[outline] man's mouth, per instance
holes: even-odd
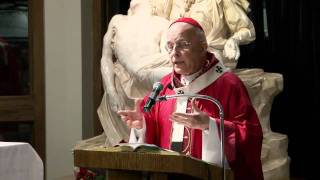
[[[182,61],[176,61],[178,62],[173,62],[173,64],[177,65],[185,63]]]

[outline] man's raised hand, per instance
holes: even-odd
[[[129,126],[127,127],[139,129],[143,128],[144,120],[142,112],[140,110],[140,105],[142,101],[141,99],[135,101],[135,109],[133,110],[121,110],[117,112],[120,116],[123,121]]]

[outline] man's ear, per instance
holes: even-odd
[[[207,42],[203,42],[202,45],[202,50],[206,52],[207,52],[208,45]]]

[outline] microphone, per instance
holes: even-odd
[[[148,98],[148,99],[145,105],[144,106],[144,112],[150,112],[151,108],[153,107],[156,102],[156,99],[160,92],[163,88],[163,85],[159,82],[157,82],[153,84],[152,92]]]

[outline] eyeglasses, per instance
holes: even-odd
[[[173,50],[175,48],[176,51],[187,50],[189,50],[192,44],[190,44],[192,43],[184,40],[179,40],[181,41],[178,41],[174,43],[172,43],[168,42],[165,47],[166,50],[170,55]]]

